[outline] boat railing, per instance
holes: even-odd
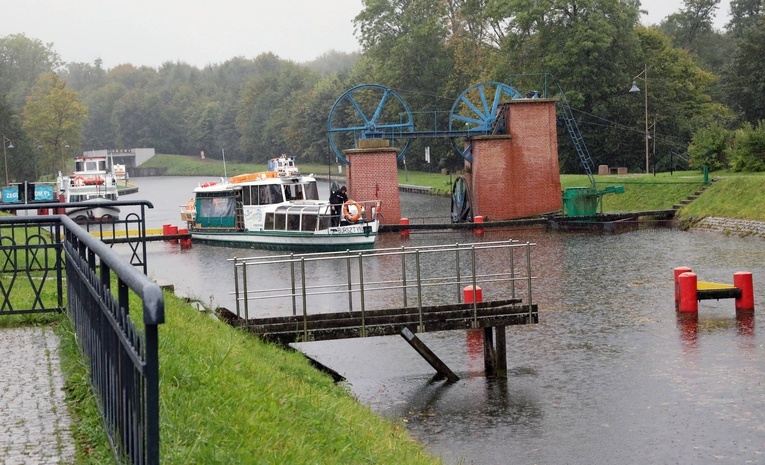
[[[532,313],[532,297],[531,250],[535,244],[506,241],[396,248],[310,254],[274,255],[231,259],[234,269],[234,281],[235,313],[243,322],[251,319],[278,316],[301,315],[360,310],[362,314],[386,309],[416,307],[422,316],[423,306],[442,305],[462,303],[466,287],[481,294],[485,300],[518,299]]]

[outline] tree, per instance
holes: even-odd
[[[736,38],[741,37],[750,27],[757,27],[761,20],[762,15],[765,14],[765,2],[762,0],[731,0],[730,5],[730,20],[726,25],[727,30]]]
[[[53,43],[43,44],[40,40],[27,38],[24,34],[15,34],[0,38],[0,95],[8,95],[8,103],[19,110],[24,104],[24,100],[41,73],[51,73],[61,65],[60,57],[53,49]]]
[[[66,159],[65,146],[79,147],[82,136],[83,126],[87,119],[87,107],[80,102],[76,92],[66,87],[66,83],[54,73],[41,75],[31,93],[23,110],[24,120],[23,126],[28,135],[40,141],[48,155],[46,161],[45,167],[52,175],[57,169],[66,170]]]
[[[755,125],[760,120],[765,119],[765,101],[762,96],[765,89],[765,30],[765,14],[762,14],[757,27],[752,26],[743,31],[737,43],[730,67],[725,73],[725,78],[728,100],[731,106],[741,114],[743,120]]]

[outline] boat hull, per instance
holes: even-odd
[[[355,250],[368,250],[373,248],[376,239],[377,233],[372,226],[356,228],[361,232],[339,232],[340,228],[312,233],[264,231],[204,231],[194,230],[190,231],[192,239],[195,243],[224,246],[254,248],[277,251],[310,252],[321,252]]]
[[[96,206],[92,205],[86,205],[90,202],[86,201],[82,203],[82,207],[69,208],[66,213],[69,217],[78,222],[95,221],[115,221],[119,219],[120,212],[120,208],[103,205]]]

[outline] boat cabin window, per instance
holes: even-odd
[[[209,227],[233,227],[235,223],[236,203],[237,197],[230,192],[220,192],[216,193],[199,193],[196,197],[197,214],[196,219],[202,226]]]
[[[326,214],[321,215],[321,207],[314,205],[279,207],[276,212],[266,214],[264,230],[278,230],[297,231],[312,232],[317,230],[317,226],[321,229],[328,229],[330,222],[330,216]]]
[[[81,172],[84,171],[106,171],[106,160],[104,159],[100,160],[91,159],[87,160],[76,160],[75,165],[75,171]]]
[[[269,185],[262,185],[258,186],[254,185],[246,185],[241,187],[242,197],[241,201],[245,205],[265,205],[284,202],[284,198],[281,190],[281,186],[277,184],[271,184]]]

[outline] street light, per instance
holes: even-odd
[[[62,169],[62,173],[66,173],[65,161],[64,154],[64,148],[68,148],[67,149],[70,147],[66,141],[63,141],[63,144],[61,148]]]
[[[5,185],[8,186],[9,184],[8,170],[7,157],[7,153],[6,149],[13,149],[14,147],[11,140],[9,139],[3,134],[3,152],[4,156],[5,178]]]
[[[649,136],[648,113],[648,83],[647,64],[645,64],[643,72],[634,77],[631,89],[628,91],[631,93],[640,93],[641,91],[636,82],[637,79],[642,79],[645,83],[644,87],[645,107],[645,147],[646,169],[646,174],[650,173],[649,160]]]

